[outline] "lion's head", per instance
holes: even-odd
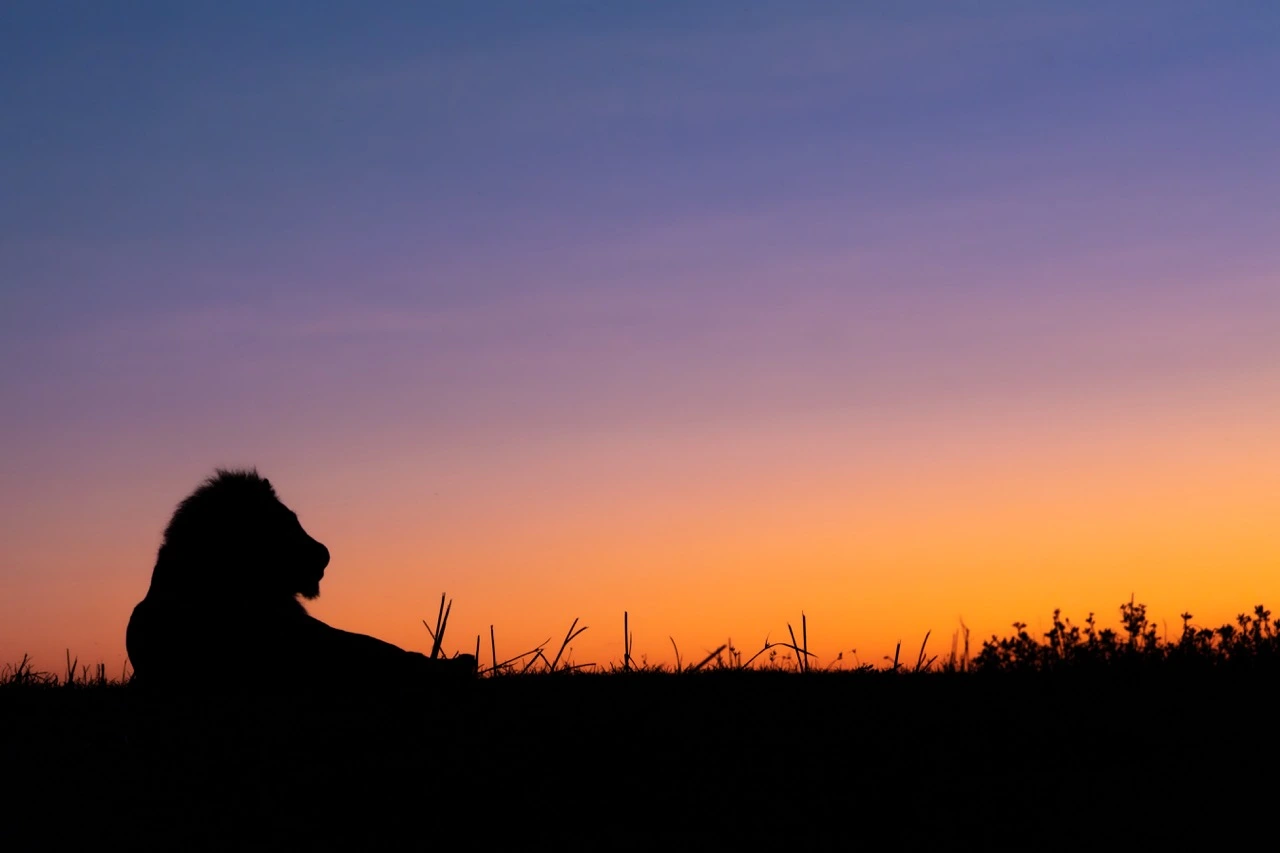
[[[327,547],[307,534],[295,513],[279,500],[270,482],[253,470],[218,470],[179,505],[166,529],[153,581],[175,591],[205,595],[219,592],[244,602],[299,595],[309,599],[319,596],[319,585],[330,557]]]

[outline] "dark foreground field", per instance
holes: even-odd
[[[446,692],[357,697],[160,699],[123,687],[15,688],[0,690],[5,786],[3,832],[24,841],[8,850],[126,844],[174,849],[266,847],[523,849],[554,843],[565,849],[636,849],[665,844],[714,848],[976,849],[1275,849],[1280,730],[1274,671],[1221,671],[1190,673],[805,673],[718,671],[696,673],[552,674],[483,679]]]

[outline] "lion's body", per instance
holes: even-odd
[[[138,684],[150,686],[269,687],[287,688],[408,683],[441,669],[440,663],[371,637],[339,630],[309,615],[297,596],[316,598],[330,553],[304,531],[291,510],[278,500],[269,482],[253,472],[219,471],[179,505],[167,529],[146,597],[133,609],[125,642]],[[473,661],[445,669],[471,672]]]

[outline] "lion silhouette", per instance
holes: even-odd
[[[369,636],[343,631],[312,617],[297,598],[316,599],[330,556],[328,549],[305,532],[295,513],[279,500],[271,483],[255,470],[218,470],[178,505],[165,531],[147,594],[133,610],[126,634],[126,649],[134,670],[134,683],[145,687],[220,687],[319,688],[357,685],[409,687],[445,676],[461,678],[475,674],[474,656],[434,660]]]

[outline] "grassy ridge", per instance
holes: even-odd
[[[722,845],[805,844],[923,849],[939,844],[1030,849],[1109,848],[1199,838],[1219,848],[1275,838],[1275,679],[1221,669],[1195,674],[975,674],[811,673],[715,670],[693,674],[540,675],[484,679],[448,693],[412,692],[377,697],[319,693],[304,697],[147,697],[125,688],[8,691],[2,700],[5,776],[22,784],[5,799],[6,811],[58,827],[60,842],[126,840],[140,846],[240,845],[246,837],[292,838],[311,846],[395,846],[399,836],[442,846],[441,823],[457,825],[480,848],[539,842],[623,848],[692,839]]]
[[[1106,849],[1274,846],[1276,842],[1278,627],[1262,609],[1206,634],[1188,619],[1181,635],[1168,642],[1154,633],[1140,605],[1129,603],[1124,628],[1113,633],[1056,619],[1048,635],[992,638],[969,663],[960,655],[932,663],[796,673],[805,642],[798,633],[790,662],[763,654],[748,665],[726,654],[680,672],[625,661],[596,673],[573,669],[553,653],[534,666],[512,663],[457,689],[415,688],[368,696],[324,688],[306,696],[249,696],[234,692],[235,672],[210,673],[212,696],[150,696],[73,665],[73,679],[12,673],[0,695],[3,771],[13,792],[3,802],[7,827],[38,827],[48,847],[124,842],[145,849],[254,847],[502,849],[553,844],[591,849],[654,849],[654,845],[844,849]]]

